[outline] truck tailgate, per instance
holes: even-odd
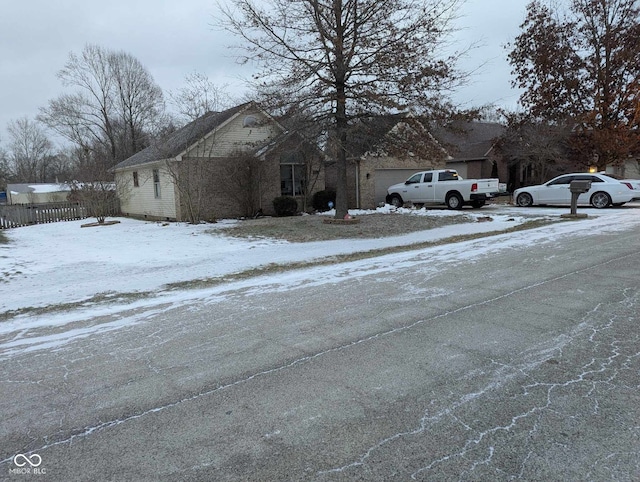
[[[499,192],[499,179],[480,179],[476,181],[477,183],[478,189],[476,192],[482,193]]]

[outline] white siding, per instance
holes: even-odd
[[[174,186],[170,175],[166,168],[159,166],[146,166],[142,168],[132,168],[118,172],[116,178],[121,205],[122,214],[138,217],[146,217],[152,219],[176,219],[176,202]],[[160,198],[155,197],[153,174],[153,169],[158,169],[160,181]],[[133,185],[133,171],[138,172],[138,188]]]
[[[161,195],[158,200],[154,194],[154,185],[152,171],[160,162],[139,167],[127,168],[117,173],[118,194],[121,200],[121,209],[123,214],[138,217],[143,217],[161,219],[176,219],[181,216],[177,210],[177,203],[178,197],[170,175],[166,169],[160,169],[161,187]],[[270,140],[281,134],[281,128],[270,118],[257,110],[249,110],[239,114],[182,155],[183,159],[205,157],[218,159],[227,157],[235,151],[243,148],[254,149],[264,145]],[[257,123],[244,127],[244,123],[246,116],[252,116],[257,119]],[[138,171],[139,187],[133,187],[133,171]],[[274,175],[280,175],[277,168]],[[280,186],[276,180],[275,185]]]
[[[262,113],[249,111],[240,114],[185,154],[185,157],[226,157],[235,151],[244,147],[252,148],[263,145],[268,139],[273,138],[280,134],[280,130],[274,122]],[[244,119],[248,116],[252,116],[258,119],[260,124],[248,127],[243,126]]]

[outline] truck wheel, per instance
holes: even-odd
[[[403,207],[404,203],[402,199],[399,195],[392,195],[390,199],[390,204],[396,208],[399,208]]]
[[[451,209],[458,210],[462,208],[463,204],[463,199],[460,194],[459,194],[455,192],[447,195],[446,200],[446,204],[449,209]]]

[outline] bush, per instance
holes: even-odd
[[[288,196],[281,196],[273,199],[273,206],[275,211],[278,216],[292,216],[298,214],[298,205],[297,201],[294,197]]]
[[[336,201],[336,195],[335,191],[329,190],[322,190],[324,191],[319,191],[314,194],[312,200],[312,205],[315,210],[322,212],[330,210],[329,205],[328,207],[329,202],[333,202],[334,206]]]

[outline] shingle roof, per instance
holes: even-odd
[[[494,144],[496,139],[504,133],[505,127],[497,123],[459,121],[444,126],[432,127],[431,133],[454,160],[465,160],[486,158]]]
[[[434,140],[428,138],[426,130],[421,120],[406,113],[375,116],[359,119],[354,123],[349,132],[349,140],[347,148],[348,157],[356,158],[368,155],[384,153],[393,155],[398,152],[415,151],[421,151],[417,144],[432,145]],[[403,124],[407,129],[397,129]]]
[[[253,102],[249,102],[226,110],[221,112],[210,112],[179,129],[160,142],[155,143],[121,162],[115,166],[114,170],[141,165],[163,159],[168,159],[177,156],[187,148],[244,109],[253,104]]]
[[[457,160],[480,159],[487,156],[497,138],[503,134],[505,128],[502,124],[471,121],[456,121],[445,124],[429,123],[423,119],[407,117],[406,113],[362,119],[356,124],[350,133],[349,144],[349,156],[356,157],[375,150],[388,144],[396,145],[402,143],[402,136],[392,136],[393,129],[400,123],[410,123],[415,133],[427,147],[435,141],[448,155]],[[407,138],[410,144],[416,141],[412,138]],[[433,138],[425,137],[428,132]]]

